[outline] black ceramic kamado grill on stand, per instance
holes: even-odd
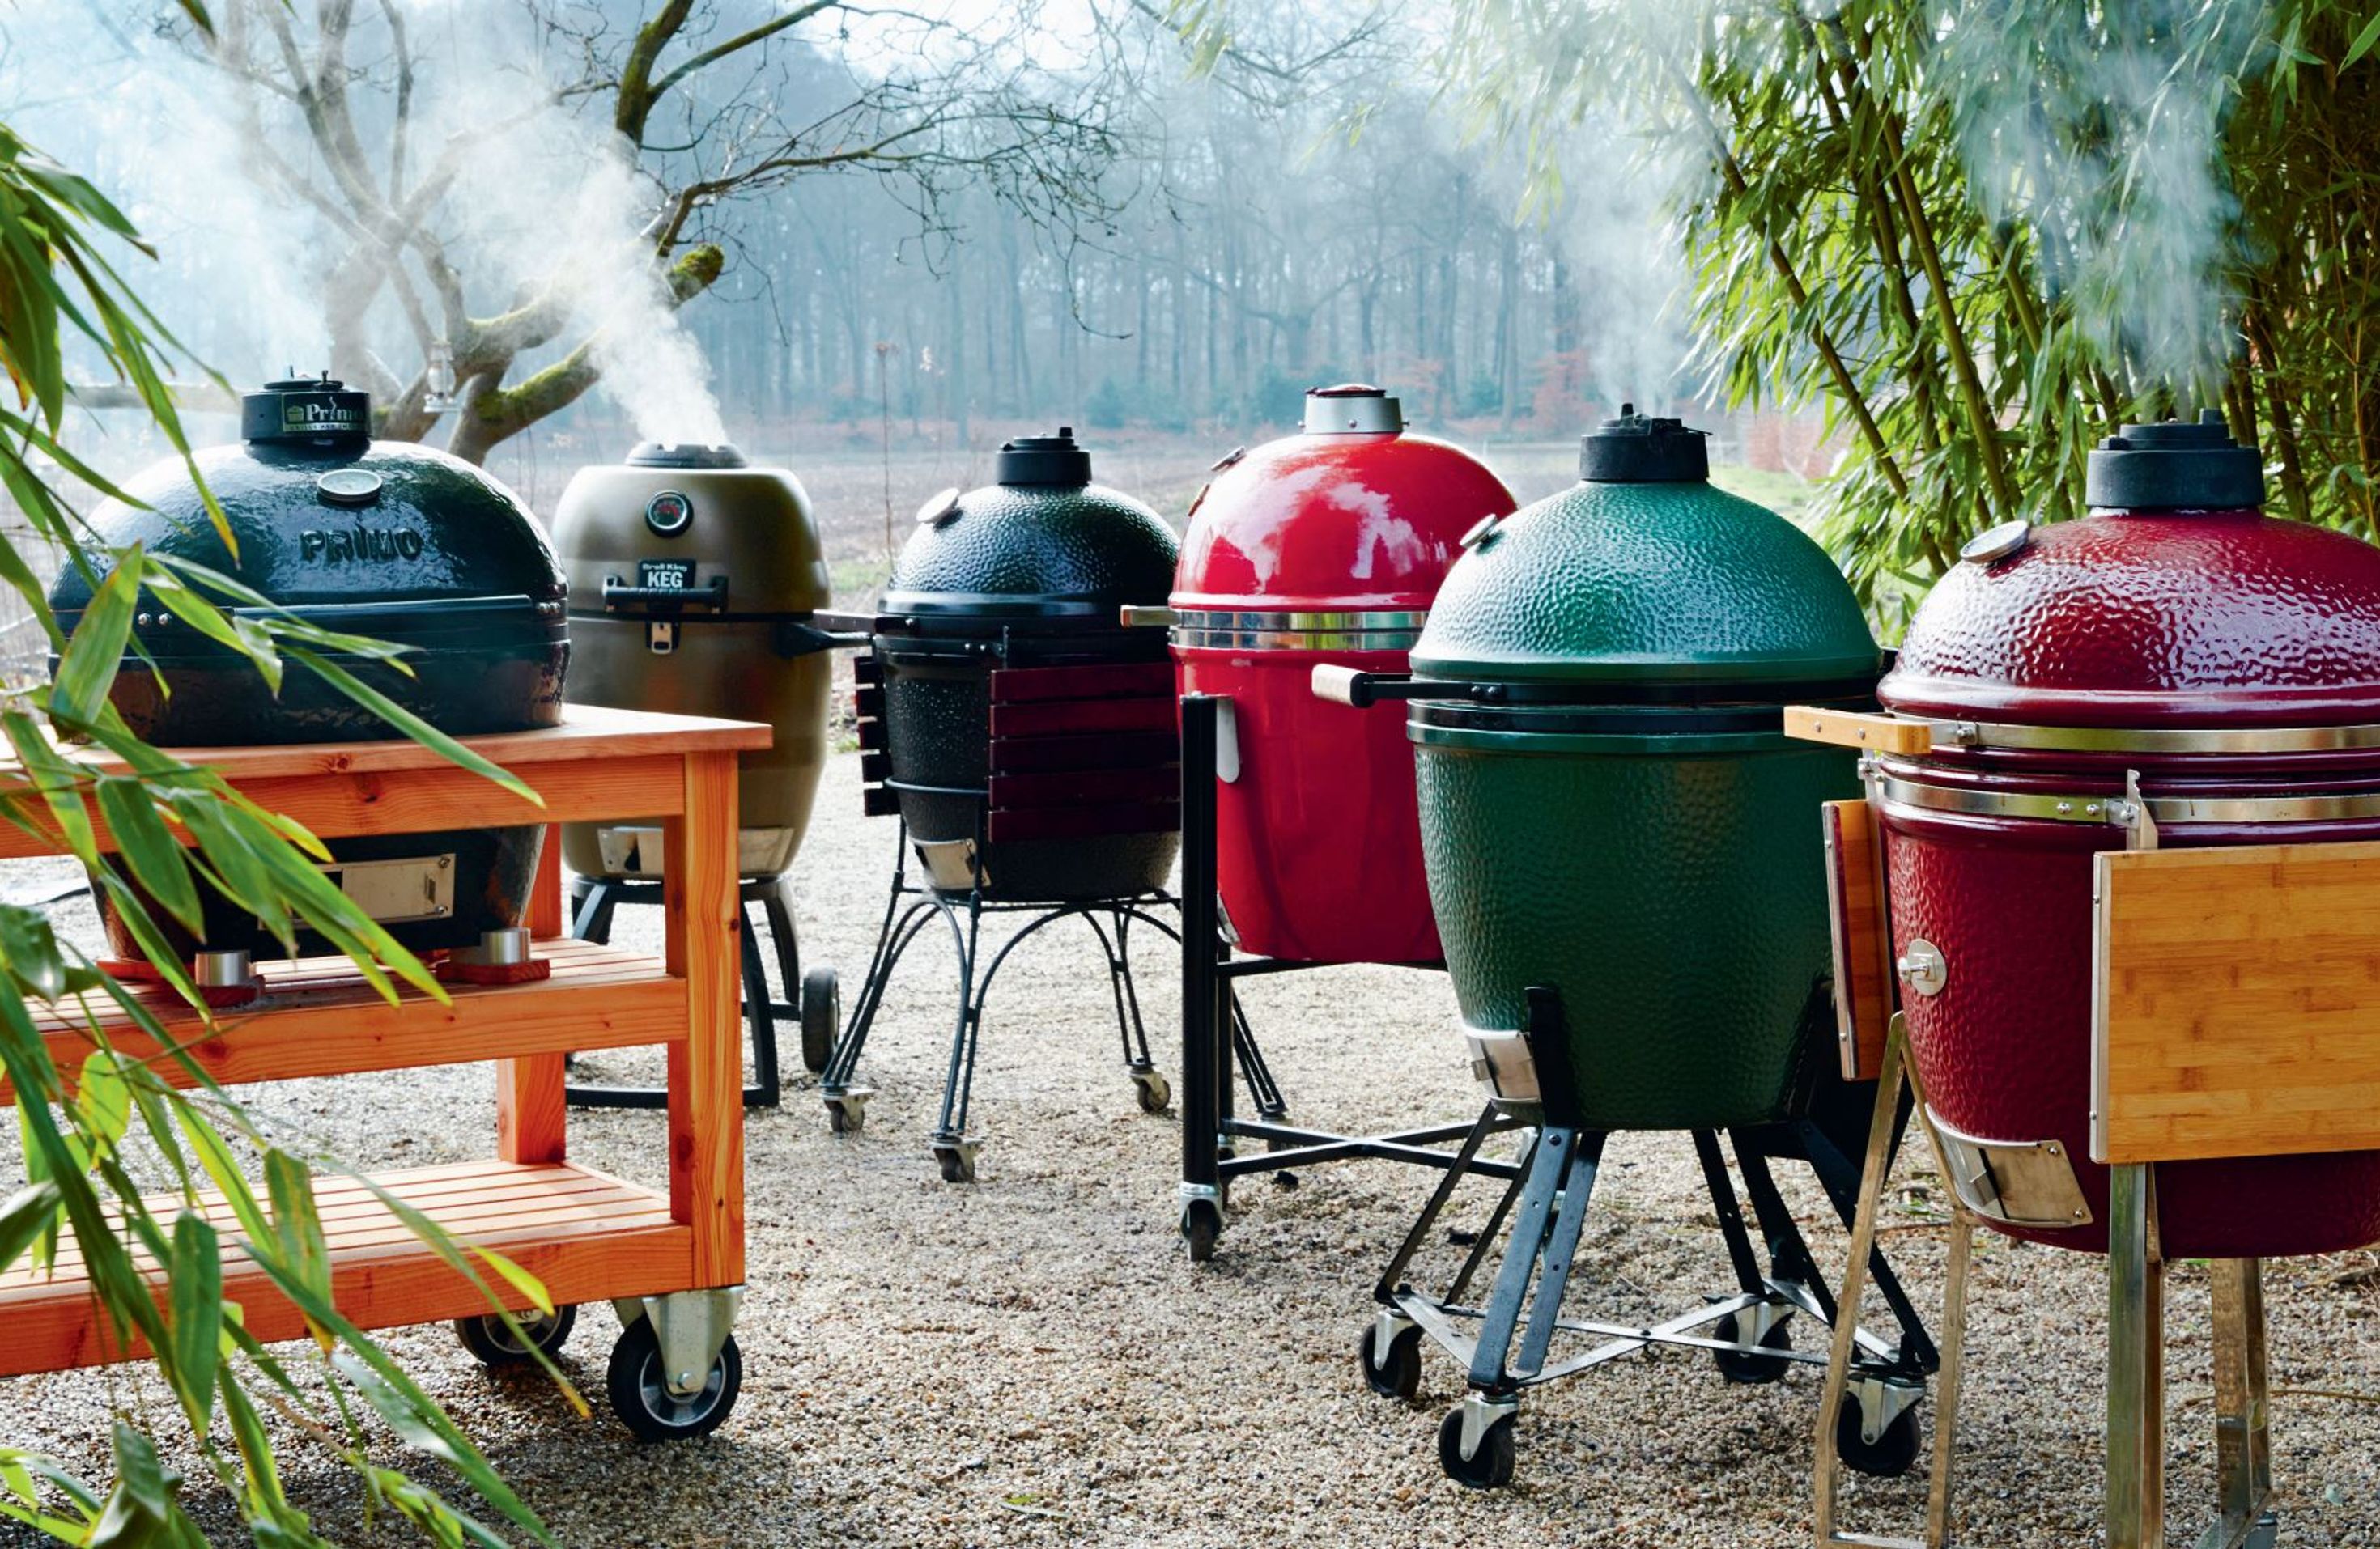
[[[181,460],[160,464],[124,487],[136,504],[107,501],[90,518],[99,543],[188,560],[230,575],[286,612],[325,629],[404,645],[409,673],[366,658],[332,654],[331,661],[443,732],[461,736],[530,730],[558,721],[569,647],[563,573],[526,505],[480,469],[429,446],[371,441],[370,395],[329,378],[279,380],[242,397],[242,442],[199,451],[195,461],[239,547],[229,551]],[[545,830],[535,825],[441,832],[334,840],[327,875],[410,950],[444,953],[449,974],[535,975],[523,923]],[[249,661],[142,595],[133,631],[141,659],[129,655],[110,693],[131,731],[155,745],[208,747],[387,737],[401,733],[313,672],[293,664],[276,694]],[[151,912],[213,1000],[228,1005],[254,996],[253,958],[279,949],[261,922],[208,889],[201,930],[191,934],[160,909]],[[65,568],[49,595],[61,629],[73,630],[103,576],[104,554],[93,551]],[[103,889],[97,900],[114,954],[130,963],[142,957]],[[264,616],[273,609],[232,608],[233,615]],[[301,930],[300,951],[326,949]]]
[[[1163,636],[1119,625],[1122,608],[1160,602],[1172,578],[1176,540],[1152,510],[1091,480],[1090,457],[1063,428],[1055,436],[1015,439],[999,451],[994,485],[938,495],[922,508],[876,613],[819,616],[822,627],[867,633],[874,648],[855,664],[868,813],[900,816],[903,830],[879,942],[848,1023],[821,1076],[820,1094],[838,1133],[860,1130],[869,1090],[853,1078],[894,968],[935,918],[947,925],[958,952],[958,1007],[932,1149],[945,1181],[971,1181],[981,1140],[966,1127],[985,1000],[1010,952],[1057,920],[1082,918],[1099,938],[1110,974],[1125,1063],[1144,1110],[1162,1111],[1172,1093],[1151,1060],[1127,957],[1134,922],[1175,934],[1152,910],[1174,902],[1164,888],[1179,845],[1178,734]],[[981,923],[988,914],[1025,915],[1026,921],[984,962]]]

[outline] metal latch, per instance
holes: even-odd
[[[449,917],[454,912],[455,857],[452,852],[439,854],[392,859],[340,862],[318,867],[359,910],[379,923],[399,923]]]
[[[670,618],[650,618],[647,622],[648,647],[652,654],[666,655],[674,652],[678,622]]]
[[[1541,1088],[1525,1034],[1519,1031],[1485,1031],[1465,1025],[1463,1031],[1471,1053],[1470,1074],[1500,1101],[1536,1104],[1542,1099]]]
[[[1986,1140],[1964,1134],[1943,1122],[1929,1106],[1925,1117],[1940,1144],[1951,1184],[1962,1205],[1976,1215],[2005,1225],[2043,1229],[2070,1228],[2089,1224],[2093,1217],[2069,1156],[2060,1141],[2010,1142]]]
[[[1928,997],[1937,995],[1946,986],[1948,972],[1947,959],[1937,946],[1922,938],[1912,939],[1904,953],[1896,960],[1896,971],[1902,981],[1915,993]]]

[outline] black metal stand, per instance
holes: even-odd
[[[775,1107],[781,1103],[782,1085],[776,1034],[778,1019],[791,1020],[799,1027],[804,1067],[816,1073],[827,1063],[839,1021],[839,991],[835,974],[827,968],[802,974],[797,938],[783,877],[742,881],[738,897],[747,917],[741,937],[744,1013],[749,1028],[755,1081],[744,1089],[747,1107]],[[658,880],[578,877],[571,883],[571,935],[601,944],[610,940],[615,909],[621,905],[657,906],[663,902],[662,884]],[[575,1107],[655,1109],[667,1107],[666,1087],[572,1083],[565,1088],[566,1102]],[[781,981],[790,1000],[777,999],[770,985],[765,960],[750,917],[756,904],[767,925]]]
[[[1216,781],[1220,696],[1191,695],[1182,698],[1183,1053],[1181,1229],[1194,1262],[1208,1260],[1222,1229],[1231,1178],[1269,1172],[1293,1179],[1287,1169],[1330,1161],[1372,1158],[1515,1179],[1519,1165],[1443,1147],[1465,1139],[1477,1126],[1468,1120],[1375,1135],[1350,1135],[1287,1124],[1287,1107],[1234,992],[1236,982],[1249,977],[1334,966],[1237,954],[1225,935],[1218,896]],[[1234,1115],[1232,1094],[1236,1061],[1260,1117],[1249,1120]],[[1267,1149],[1242,1156],[1234,1140],[1261,1141]],[[1490,1130],[1515,1129],[1517,1121],[1498,1118]],[[1418,963],[1402,966],[1433,970],[1440,964]]]
[[[957,955],[958,1004],[939,1116],[930,1144],[944,1181],[972,1182],[982,1138],[967,1131],[973,1081],[986,1003],[1002,965],[1024,941],[1058,921],[1080,917],[1098,938],[1108,966],[1125,1066],[1144,1112],[1162,1112],[1173,1098],[1171,1086],[1153,1065],[1129,960],[1129,928],[1137,920],[1172,938],[1177,932],[1150,909],[1176,905],[1162,890],[1117,899],[1059,902],[1002,901],[985,898],[980,879],[962,897],[908,880],[910,848],[905,820],[901,829],[888,905],[869,969],[849,1023],[822,1069],[820,1093],[836,1133],[856,1132],[864,1125],[865,1104],[873,1092],[852,1079],[890,980],[903,955],[935,917],[948,925]],[[983,962],[981,932],[985,916],[1021,914],[1034,915]]]
[[[1738,1289],[1650,1326],[1562,1316],[1562,1305],[1607,1136],[1580,1123],[1560,998],[1550,988],[1532,987],[1526,1039],[1547,1098],[1538,1108],[1543,1124],[1444,1293],[1421,1292],[1404,1279],[1463,1178],[1479,1170],[1478,1147],[1496,1128],[1502,1104],[1490,1102],[1374,1289],[1380,1308],[1358,1351],[1367,1383],[1383,1395],[1410,1399],[1418,1388],[1422,1336],[1466,1366],[1467,1395],[1439,1427],[1439,1459],[1448,1475],[1483,1489],[1509,1482],[1515,1460],[1514,1424],[1521,1391],[1659,1345],[1708,1349],[1730,1383],[1774,1382],[1793,1362],[1824,1366],[1827,1354],[1794,1350],[1785,1324],[1798,1311],[1831,1329],[1839,1312],[1768,1166],[1777,1156],[1808,1160],[1848,1228],[1857,1214],[1858,1174],[1816,1123],[1803,1119],[1728,1132],[1769,1258],[1763,1271],[1715,1131],[1690,1131]],[[1854,1416],[1843,1458],[1864,1471],[1889,1477],[1905,1471],[1917,1458],[1915,1410],[1939,1353],[1880,1250],[1870,1256],[1870,1273],[1900,1327],[1894,1343],[1855,1329],[1864,1404],[1890,1412]],[[1485,1305],[1466,1300],[1508,1218],[1513,1223]],[[1591,1336],[1590,1347],[1554,1358],[1557,1333]]]

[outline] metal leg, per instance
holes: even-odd
[[[1498,1111],[1492,1103],[1488,1105],[1463,1142],[1452,1166],[1447,1168],[1402,1243],[1384,1268],[1375,1287],[1375,1299],[1385,1306],[1394,1305],[1407,1268],[1425,1242],[1488,1134],[1492,1132]],[[1507,1201],[1523,1180],[1516,1179],[1506,1193]],[[1449,1301],[1462,1294],[1460,1287],[1449,1292]],[[1474,1261],[1479,1257],[1485,1242],[1475,1247]]]
[[[1521,1198],[1519,1215],[1487,1305],[1468,1375],[1469,1386],[1496,1395],[1512,1391],[1520,1374],[1509,1368],[1506,1358],[1530,1301],[1529,1292],[1541,1263],[1559,1257],[1566,1267],[1584,1217],[1585,1197],[1592,1189],[1603,1141],[1600,1132],[1549,1127],[1538,1138]],[[1557,1229],[1567,1227],[1567,1240],[1557,1238]],[[1573,1188],[1578,1192],[1575,1203],[1564,1196]],[[1558,1313],[1558,1307],[1545,1307],[1548,1315]]]
[[[2163,1289],[2164,1270],[2159,1245],[2153,1167],[2130,1163],[2111,1168],[2109,1216],[2109,1351],[2107,1406],[2106,1528],[2108,1549],[2164,1549]]]
[[[1839,1527],[1839,1498],[1841,1470],[1839,1438],[1855,1378],[1858,1317],[1875,1258],[1881,1198],[1893,1159],[1904,1078],[1915,1088],[1915,1071],[1908,1064],[1906,1029],[1896,1015],[1884,1050],[1864,1169],[1851,1222],[1851,1240],[1817,1418],[1814,1466],[1815,1543],[1821,1547],[1855,1543],[1877,1549],[1946,1549],[1950,1541],[1952,1466],[1963,1353],[1963,1337],[1973,1221],[1969,1213],[1953,1202],[1925,1531],[1922,1540],[1843,1533]],[[1863,1410],[1888,1398],[1882,1376],[1862,1373]]]
[[[1691,1134],[1716,1216],[1740,1289],[1747,1295],[1764,1296],[1768,1289],[1760,1270],[1715,1131],[1697,1130]]]
[[[965,1124],[969,1102],[980,1018],[980,1001],[978,992],[976,970],[982,915],[981,892],[970,892],[966,924],[960,941],[960,1009],[954,1025],[940,1115],[932,1138],[937,1156],[965,1142]]]
[[[740,938],[745,1014],[748,1024],[754,1078],[744,1093],[747,1107],[779,1107],[782,1087],[775,1027],[775,1009],[759,942],[750,926],[747,907]]]
[[[748,1025],[754,1079],[742,1089],[746,1107],[774,1107],[781,1102],[782,1083],[777,1053],[775,1016],[782,1009],[771,1000],[763,962],[750,918],[751,905],[764,901],[768,884],[744,883],[738,891],[742,926],[738,934],[743,1014]],[[659,905],[662,900],[661,884],[652,880],[581,877],[574,885],[574,935],[601,944],[610,941],[616,908],[622,903]],[[590,1108],[658,1109],[668,1107],[667,1087],[573,1083],[565,1087],[565,1097],[569,1106]]]
[[[2213,1549],[2268,1549],[2277,1532],[2277,1518],[2265,1507],[2272,1489],[2268,1422],[2267,1349],[2259,1258],[2213,1261],[2213,1338],[2217,1433],[2217,1481],[2221,1522],[2209,1540]]]
[[[1243,1074],[1261,1119],[1279,1123],[1288,1118],[1285,1101],[1269,1070],[1244,1010],[1234,995],[1230,1003],[1231,1028]]]
[[[787,894],[788,883],[782,876],[765,886],[759,900],[769,929],[781,983],[785,992],[784,1014],[795,1014],[803,978],[797,935]]]

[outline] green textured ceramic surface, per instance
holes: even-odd
[[[941,593],[943,606],[981,613],[991,596],[1096,603],[1112,624],[1114,609],[1125,604],[1163,604],[1171,589],[1179,547],[1171,530],[1150,507],[1117,490],[1093,484],[1085,486],[986,486],[965,493],[953,515],[917,526],[898,558],[883,603],[889,611],[932,611]]]
[[[1421,675],[1513,680],[1820,681],[1873,673],[1879,657],[1852,591],[1823,549],[1788,521],[1763,507],[1701,483],[1629,484],[1584,482],[1516,513],[1470,549],[1451,570],[1412,657]]]
[[[1691,752],[1692,739],[1606,739],[1638,745],[1599,753],[1560,748],[1561,738],[1467,739],[1455,732],[1452,744],[1417,744],[1417,786],[1430,893],[1464,1022],[1486,1030],[1523,1027],[1527,986],[1548,986],[1562,995],[1585,1124],[1597,1129],[1721,1128],[1784,1117],[1804,1060],[1832,1047],[1814,1044],[1831,1014],[1824,989],[1830,961],[1818,804],[1860,793],[1852,755],[1771,735],[1732,740],[1718,751]]]

